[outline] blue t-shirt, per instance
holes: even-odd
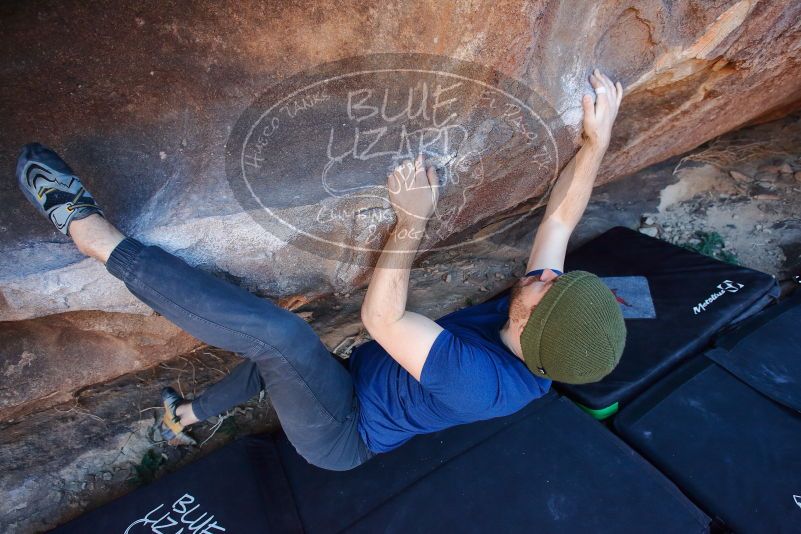
[[[423,366],[420,383],[400,366],[378,343],[371,341],[355,349],[350,359],[350,368],[360,406],[358,426],[361,435],[369,449],[375,452],[386,452],[399,446],[415,435],[433,432],[456,425],[507,415],[517,411],[533,400],[547,393],[552,381],[534,375],[505,345],[500,337],[500,331],[508,318],[509,296],[499,298],[454,312],[435,322],[444,328],[435,341]]]

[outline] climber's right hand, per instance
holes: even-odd
[[[421,154],[414,162],[408,160],[398,167],[388,176],[387,185],[390,201],[400,223],[415,226],[424,226],[434,212],[437,203],[439,191],[439,185],[436,171],[433,167],[425,168]]]
[[[582,100],[583,114],[583,136],[585,140],[585,144],[589,144],[603,152],[608,147],[611,136],[612,126],[616,117],[623,95],[623,88],[619,81],[614,83],[596,68],[590,76],[590,82],[595,91],[595,99],[590,95],[584,95]]]

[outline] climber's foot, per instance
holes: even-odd
[[[182,405],[188,403],[172,387],[164,387],[161,392],[164,409],[164,414],[160,423],[159,428],[163,438],[171,445],[197,445],[196,441],[184,431],[185,427],[177,413],[178,408]]]
[[[23,147],[17,161],[16,172],[18,183],[24,194],[39,212],[53,223],[57,229],[66,235],[70,235],[70,224],[94,214],[103,215],[92,197],[72,170],[55,152],[38,143],[31,143]]]

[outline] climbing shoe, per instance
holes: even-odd
[[[190,436],[184,432],[184,426],[180,423],[180,419],[176,413],[178,407],[186,402],[182,396],[171,387],[164,387],[161,392],[164,409],[164,414],[160,423],[159,428],[163,438],[171,445],[197,445],[196,441]]]
[[[23,147],[17,161],[16,172],[18,183],[24,194],[40,213],[50,220],[58,230],[67,235],[70,223],[95,213],[103,215],[92,196],[84,187],[79,178],[75,176],[71,168],[53,151],[38,143],[31,143]]]

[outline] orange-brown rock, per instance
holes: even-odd
[[[187,352],[197,345],[197,341],[162,317],[122,313],[111,314],[102,312],[70,312],[49,317],[47,321],[33,320],[0,323],[0,345],[3,357],[0,379],[0,412],[3,418],[18,417],[30,411],[64,402],[77,390],[88,384],[109,380],[126,373],[145,368],[175,355]]]
[[[139,2],[47,4],[8,1],[0,8],[2,33],[0,163],[8,175],[1,188],[5,207],[0,213],[0,318],[5,338],[18,338],[0,349],[0,387],[11,404],[62,393],[159,360],[165,354],[188,346],[162,319],[144,318],[148,311],[99,265],[83,258],[23,201],[10,175],[19,145],[36,139],[59,150],[87,183],[113,222],[148,243],[158,244],[261,295],[313,297],[352,290],[366,281],[370,254],[344,250],[341,255],[316,255],[304,243],[303,227],[288,235],[278,225],[260,224],[243,206],[226,173],[226,145],[241,116],[267,88],[323,63],[380,53],[424,53],[482,65],[529,88],[553,114],[550,124],[560,156],[554,165],[563,165],[578,145],[581,116],[579,98],[591,89],[586,78],[595,65],[622,82],[627,93],[599,184],[690,149],[722,133],[752,121],[798,109],[801,84],[801,3],[789,1],[742,0],[614,1],[390,2],[329,0],[305,4],[289,2]],[[515,136],[491,121],[475,151],[483,155],[482,181],[450,205],[450,225],[431,244],[449,243],[544,195],[553,173],[533,165],[523,153],[500,156]],[[305,164],[320,156],[325,147],[304,145],[304,138],[315,138],[301,128],[269,152],[289,183],[297,183],[297,202],[279,211],[312,220],[320,203],[333,215],[354,202],[348,195],[321,200],[304,189]],[[55,319],[65,337],[71,320],[98,342],[83,349],[93,364],[81,370],[77,353],[64,360],[57,333],[45,335],[53,313],[105,312],[115,328],[98,335],[96,314]],[[383,235],[391,221],[372,226],[347,218],[325,236],[352,244]],[[23,365],[25,346],[36,346],[42,365]],[[136,336],[145,323],[159,350],[148,349]],[[383,218],[381,203],[364,201],[357,209]],[[477,159],[469,159],[463,172],[474,173]],[[113,348],[106,365],[99,356]],[[459,94],[468,103],[477,95]]]

